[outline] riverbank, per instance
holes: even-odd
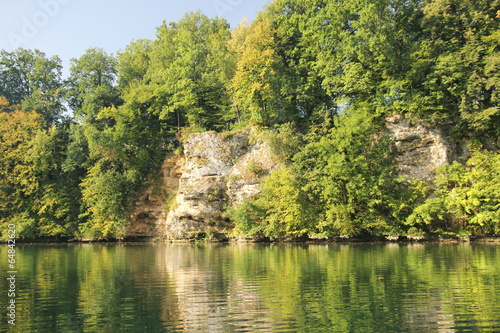
[[[107,239],[79,239],[71,238],[51,237],[32,239],[17,239],[15,243],[24,245],[35,244],[72,244],[79,243],[83,244],[94,243],[188,243],[284,243],[302,243],[311,244],[334,243],[372,243],[376,244],[385,243],[399,243],[403,244],[408,243],[483,243],[496,244],[500,245],[500,236],[466,236],[441,235],[437,236],[423,236],[419,237],[399,236],[389,236],[347,237],[342,236],[323,238],[312,238],[278,239],[260,238],[258,239],[245,237],[217,239],[213,238],[173,239],[160,238],[156,237],[128,237],[120,239],[113,238]],[[7,244],[7,242],[0,242],[0,244]]]

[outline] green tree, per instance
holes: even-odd
[[[325,1],[319,0],[310,1],[290,0],[279,0],[271,3],[266,9],[264,17],[271,21],[271,33],[275,41],[275,51],[278,58],[275,69],[278,77],[274,90],[275,99],[281,102],[277,106],[278,122],[290,121],[303,122],[321,122],[325,116],[329,117],[332,113],[333,99],[328,94],[317,66],[318,49],[314,35],[321,31],[322,27],[317,25],[316,19],[326,5]]]
[[[234,59],[234,66],[235,74],[236,76],[237,63],[241,57],[244,51],[245,45],[245,41],[247,37],[249,31],[249,27],[248,20],[245,18],[241,20],[239,25],[231,31],[231,37],[228,43],[228,49]],[[245,111],[245,107],[233,101],[231,104],[231,108],[224,114],[224,118],[229,122],[233,121],[241,124],[243,120],[243,115]],[[234,96],[237,90],[237,86],[233,85],[234,77],[233,77],[227,88],[232,99],[234,99]]]
[[[323,3],[323,7],[311,21],[305,33],[309,39],[309,52],[317,52],[317,59],[315,65],[323,79],[322,84],[335,103],[338,113],[347,105],[371,105],[374,112],[380,113],[412,111],[413,82],[408,74],[411,69],[411,56],[419,41],[419,13],[420,1],[354,0],[356,1],[339,1]]]
[[[30,141],[29,149],[26,154],[25,161],[33,166],[37,178],[39,189],[34,197],[30,208],[36,217],[36,236],[40,237],[53,236],[71,236],[76,229],[79,222],[78,216],[80,205],[79,199],[80,199],[78,184],[79,178],[74,178],[75,174],[64,172],[62,167],[66,157],[66,148],[68,145],[68,136],[65,128],[57,129],[54,126],[47,130],[37,132]]]
[[[0,96],[5,96],[12,104],[19,104],[21,109],[26,110],[35,110],[42,115],[47,126],[58,123],[62,113],[65,109],[63,103],[63,85],[61,77],[62,67],[61,60],[56,56],[49,58],[42,52],[38,50],[19,49],[12,52],[0,51]]]
[[[48,236],[68,236],[77,221],[76,217],[78,213],[74,208],[75,202],[71,198],[72,189],[67,178],[65,179],[60,170],[64,154],[66,142],[63,131],[54,126],[46,130],[43,126],[42,116],[34,111],[26,112],[18,110],[10,111],[12,107],[4,102],[0,115],[0,195],[2,199],[0,205],[0,218],[1,224],[14,223],[17,227],[19,238],[28,238]]]
[[[164,25],[158,28],[158,34],[151,53],[151,65],[145,79],[145,83],[141,88],[141,100],[148,104],[149,112],[156,113],[160,118],[168,121],[178,129],[182,126],[189,125],[201,127],[207,129],[218,129],[225,125],[223,121],[223,114],[229,109],[229,96],[227,90],[227,84],[232,76],[234,61],[228,49],[228,43],[230,36],[228,23],[222,19],[210,19],[199,12],[186,14],[180,21]]]
[[[276,108],[273,104],[277,102],[275,92],[278,88],[279,72],[278,74],[279,60],[276,54],[276,48],[274,36],[272,35],[271,22],[265,18],[260,18],[251,26],[245,41],[245,46],[237,64],[237,70],[232,83],[232,87],[234,91],[234,104],[248,112],[244,117],[245,120],[258,123],[269,124],[277,117]]]
[[[88,170],[81,184],[82,192],[82,201],[86,208],[86,212],[82,216],[86,218],[86,222],[80,226],[80,236],[94,238],[122,237],[126,234],[129,220],[128,210],[138,192],[147,181],[147,176],[158,168],[165,153],[166,137],[162,135],[162,123],[157,116],[147,113],[143,113],[140,108],[133,108],[128,103],[121,107],[102,109],[98,116],[97,121],[102,117],[112,121],[113,125],[108,125],[100,130],[93,126],[87,126],[83,129],[89,152],[88,165]],[[84,145],[79,149],[85,149]]]
[[[35,219],[28,213],[29,199],[38,191],[38,184],[33,164],[27,163],[25,159],[26,153],[29,149],[29,143],[33,135],[38,131],[42,129],[42,120],[40,115],[34,112],[27,113],[22,111],[17,110],[8,113],[3,111],[0,114],[0,194],[1,199],[0,203],[0,218],[3,226],[2,231],[6,230],[5,226],[9,223],[16,223],[20,237],[35,236]]]
[[[500,1],[475,1],[433,0],[425,3],[422,10],[424,14],[423,23],[423,32],[425,37],[420,49],[415,55],[415,62],[419,72],[424,73],[422,88],[422,96],[426,101],[427,107],[422,110],[428,112],[439,112],[442,117],[451,117],[456,121],[463,133],[473,131],[498,137],[499,112],[498,107],[498,50],[499,20],[497,16],[497,12],[500,5]]]
[[[318,222],[315,227],[317,233],[325,235],[337,235],[384,234],[399,233],[403,221],[411,211],[412,203],[404,182],[397,174],[394,161],[395,156],[390,153],[390,138],[381,132],[376,118],[366,109],[358,109],[335,119],[333,128],[320,130],[309,134],[309,142],[294,158],[295,165],[304,181],[303,191],[309,196],[311,204],[317,212]]]
[[[113,56],[107,54],[104,50],[97,48],[93,48],[88,50],[78,59],[71,59],[70,75],[67,81],[67,97],[68,103],[77,117],[82,117],[87,123],[95,123],[97,115],[101,109],[115,105],[121,104],[117,87],[116,89],[117,71],[117,59]]]
[[[86,238],[100,238],[121,237],[126,234],[129,218],[127,212],[139,189],[143,186],[148,174],[157,168],[165,153],[168,137],[168,126],[154,113],[149,112],[149,105],[140,101],[149,64],[150,43],[142,41],[131,44],[119,57],[119,63],[115,66],[113,60],[100,54],[88,53],[93,56],[78,65],[91,64],[82,68],[91,71],[81,77],[86,80],[92,79],[89,84],[94,84],[95,97],[85,93],[80,111],[85,118],[82,126],[74,128],[72,140],[68,148],[68,157],[63,166],[74,173],[80,172],[82,163],[85,167],[85,173],[81,181],[81,199],[85,210],[80,216],[86,220],[80,225],[79,236]],[[103,65],[108,74],[99,78],[93,68]],[[119,74],[118,81],[121,86],[115,86],[115,68]],[[83,155],[88,157],[82,160]]]
[[[422,14],[419,0],[411,1],[371,1],[363,0],[330,2],[321,0],[308,1],[290,0],[277,0],[268,6],[250,26],[246,35],[243,49],[239,54],[236,73],[232,83],[234,105],[241,105],[249,111],[246,118],[254,122],[273,123],[309,120],[316,123],[341,112],[349,105],[371,105],[374,112],[381,113],[412,111],[419,108],[414,95],[413,79],[408,75],[412,68],[412,55],[421,40],[420,23]]]
[[[417,204],[422,201],[423,191],[398,176],[393,154],[390,149],[392,142],[388,136],[383,133],[376,117],[364,107],[334,118],[333,126],[326,124],[314,129],[304,137],[305,145],[297,149],[300,143],[286,135],[286,129],[276,137],[272,146],[282,146],[280,155],[285,165],[262,182],[262,192],[255,198],[230,211],[235,222],[236,233],[277,238],[308,236],[347,236],[404,234],[409,227],[405,225],[406,218]]]
[[[315,5],[292,0],[272,2],[265,12],[261,12],[256,20],[249,26],[245,28],[241,27],[233,33],[234,42],[238,47],[237,53],[238,57],[236,72],[232,81],[231,86],[233,93],[233,108],[243,110],[242,116],[246,121],[268,125],[293,121],[297,121],[309,118],[317,112],[322,112],[328,99],[320,85],[321,81],[317,75],[313,65],[315,57],[304,49],[309,40],[303,34],[304,28],[311,17],[308,10]]]
[[[153,42],[149,40],[138,40],[129,44],[124,51],[118,53],[118,59],[117,71],[118,77],[118,85],[122,91],[130,88],[130,87],[141,83],[147,73],[150,63],[150,56],[153,46]]]
[[[262,184],[262,191],[255,200],[248,200],[244,202],[237,208],[230,210],[231,217],[235,222],[235,226],[234,233],[257,237],[282,238],[296,238],[315,233],[314,224],[316,216],[310,207],[307,195],[302,189],[303,185],[298,178],[289,167],[284,167],[273,172]]]

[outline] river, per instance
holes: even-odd
[[[2,265],[1,293],[0,298],[3,311],[0,331],[23,332],[311,332],[500,332],[500,246],[483,244],[206,244],[129,243],[124,244],[18,245],[16,251],[15,297],[8,297],[9,282],[6,265]],[[15,326],[8,324],[7,305],[15,299]],[[7,245],[0,246],[0,260],[7,262]]]

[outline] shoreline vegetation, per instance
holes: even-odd
[[[170,239],[154,237],[128,237],[121,239],[81,239],[59,238],[50,238],[24,239],[16,240],[17,245],[48,245],[81,244],[154,244],[158,243],[187,244],[437,244],[444,244],[475,243],[500,245],[500,236],[461,236],[453,235],[439,236],[420,236],[416,237],[408,236],[376,236],[354,237],[337,236],[326,238],[307,238],[303,237],[299,239],[276,239],[262,238],[260,239],[248,237],[226,238],[219,239],[211,238],[185,239]],[[8,242],[0,241],[0,245]]]
[[[188,239],[232,238],[302,240],[315,237],[340,240],[369,236],[377,240],[400,235],[409,239],[445,238],[466,240],[500,233],[500,0],[275,0],[263,9],[251,24],[244,22],[233,30],[223,18],[210,18],[200,12],[188,13],[178,21],[159,25],[155,40],[135,40],[115,56],[99,48],[90,48],[81,57],[72,59],[69,77],[63,79],[61,60],[37,50],[0,51],[0,239],[6,241],[10,226],[15,226],[16,240],[40,239],[93,240],[126,238],[131,228],[131,209],[141,193],[152,186],[166,156],[183,149],[182,143],[190,134],[211,131],[227,135],[250,127],[268,135],[280,167],[258,180],[259,193],[231,207],[222,191],[211,191],[206,201],[224,208],[219,220],[211,220],[204,233],[196,231]],[[413,179],[399,171],[394,139],[386,132],[386,121],[390,118],[402,118],[411,125],[439,129],[447,133],[449,143],[462,147],[462,154],[436,169],[433,181]],[[179,228],[206,223],[192,216],[179,222]],[[258,162],[248,166],[247,174],[258,176],[264,172]],[[168,206],[177,204],[170,197]]]

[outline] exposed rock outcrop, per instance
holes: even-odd
[[[412,124],[412,119],[406,119],[399,115],[387,118],[386,126],[390,134],[395,142],[394,149],[397,156],[397,161],[400,174],[406,176],[408,180],[421,180],[427,183],[432,183],[435,178],[435,170],[440,166],[458,159],[467,155],[468,153],[465,147],[453,141],[444,127],[436,128],[431,128]]]
[[[260,181],[278,166],[267,143],[261,140],[254,139],[250,129],[232,134],[210,132],[191,134],[184,143],[184,153],[167,158],[164,163],[158,181],[152,181],[153,185],[139,198],[130,215],[132,220],[129,236],[143,236],[176,239],[190,239],[209,234],[223,234],[230,231],[232,225],[225,215],[226,208],[239,205],[244,199],[251,198],[260,192]],[[411,120],[397,115],[387,119],[386,127],[395,142],[393,147],[396,154],[399,172],[410,180],[418,179],[431,184],[435,178],[435,169],[441,165],[466,156],[467,150],[453,141],[445,128],[432,128],[413,124]]]
[[[165,221],[168,213],[169,203],[178,191],[180,176],[184,173],[185,165],[185,158],[183,154],[169,156],[163,163],[161,171],[157,176],[158,179],[153,179],[152,184],[140,197],[132,209],[131,214],[131,224],[128,235],[130,237],[157,237],[163,234],[165,226]]]
[[[250,142],[251,132],[247,130],[230,135],[211,132],[191,134],[183,146],[186,159],[185,171],[179,181],[179,187],[175,205],[166,218],[165,235],[170,238],[179,239],[196,237],[197,234],[222,233],[230,228],[230,221],[223,215],[226,208],[258,193],[258,187],[259,179],[269,174],[276,165],[271,156],[270,148],[263,142]]]

